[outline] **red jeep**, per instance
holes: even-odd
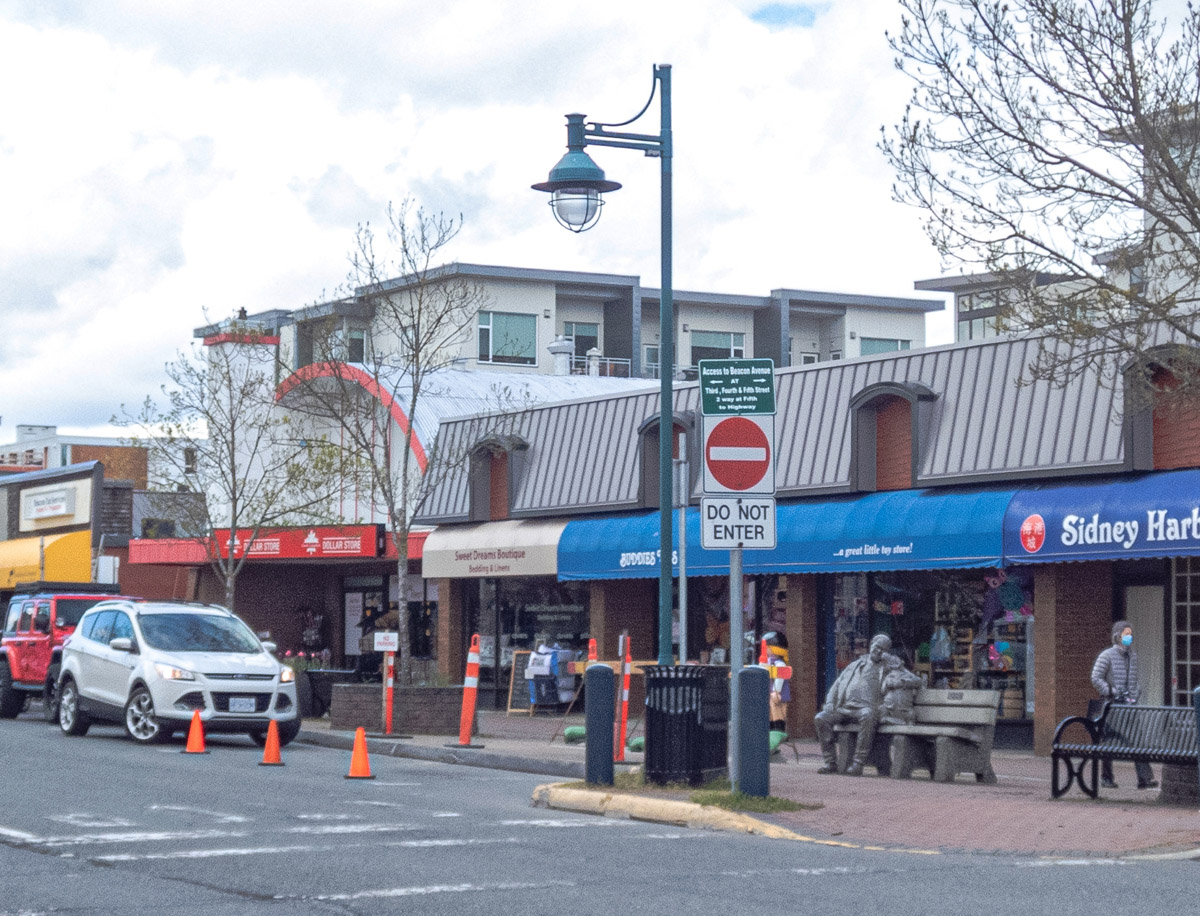
[[[100,601],[120,596],[111,586],[83,583],[55,583],[41,582],[18,586],[18,593],[10,599],[0,642],[0,718],[14,718],[25,708],[31,696],[40,696],[43,701],[43,711],[47,721],[57,721],[58,703],[56,688],[63,641],[72,632],[84,612]]]

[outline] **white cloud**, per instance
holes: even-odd
[[[907,93],[882,34],[900,18],[894,0],[814,3],[811,25],[771,27],[751,18],[767,4],[745,0],[622,0],[586,5],[537,0],[361,3],[118,0],[51,4],[9,1],[0,12],[0,81],[13,88],[0,97],[0,306],[6,332],[0,336],[0,440],[11,439],[15,423],[57,423],[65,429],[91,428],[159,387],[162,364],[205,318],[310,303],[342,282],[355,224],[380,220],[387,202],[412,194],[428,208],[465,216],[465,227],[450,257],[471,262],[640,274],[647,285],[659,283],[659,164],[624,150],[591,150],[622,190],[611,197],[598,227],[576,237],[552,221],[544,197],[530,190],[564,151],[564,112],[582,111],[595,120],[622,121],[637,112],[650,93],[652,63],[673,64],[676,286],[757,294],[782,286],[912,296],[912,282],[940,271],[914,212],[890,201],[891,176],[876,146],[879,125],[897,120]],[[635,129],[657,132],[657,102]]]

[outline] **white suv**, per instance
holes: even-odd
[[[130,736],[141,744],[167,741],[174,732],[186,729],[195,711],[199,711],[207,732],[244,732],[261,745],[271,720],[277,721],[281,745],[292,741],[300,730],[294,672],[273,657],[274,644],[261,642],[244,622],[223,607],[188,603],[107,600],[89,610],[63,646],[59,685],[61,730],[68,735],[84,735],[94,720],[123,722]]]

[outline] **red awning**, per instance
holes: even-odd
[[[277,529],[261,535],[252,542],[249,558],[251,562],[300,560],[315,561],[340,557],[397,559],[398,555],[391,537],[383,534],[382,555],[375,547],[378,541],[378,526],[309,526],[286,529]],[[198,566],[208,562],[208,545],[200,539],[166,538],[162,539],[131,539],[129,545],[129,562],[136,564],[181,565]],[[409,533],[408,550],[410,559],[420,559],[428,530]],[[228,543],[228,530],[217,532],[218,543]]]

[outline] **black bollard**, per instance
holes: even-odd
[[[1196,713],[1197,723],[1197,735],[1200,736],[1200,686],[1193,691],[1193,705]],[[1164,773],[1163,781],[1165,786],[1166,777]],[[1198,766],[1200,766],[1200,756],[1198,756]],[[1200,778],[1200,772],[1198,772],[1198,778]],[[1095,771],[1093,769],[1093,777]]]
[[[586,737],[585,777],[587,783],[611,786],[614,782],[614,754],[615,674],[607,665],[593,664],[585,671]]]
[[[739,707],[736,712],[739,718],[737,733],[740,751],[739,785],[732,787],[748,796],[765,797],[769,794],[769,691],[770,681],[767,671],[758,667],[747,667],[739,671]]]

